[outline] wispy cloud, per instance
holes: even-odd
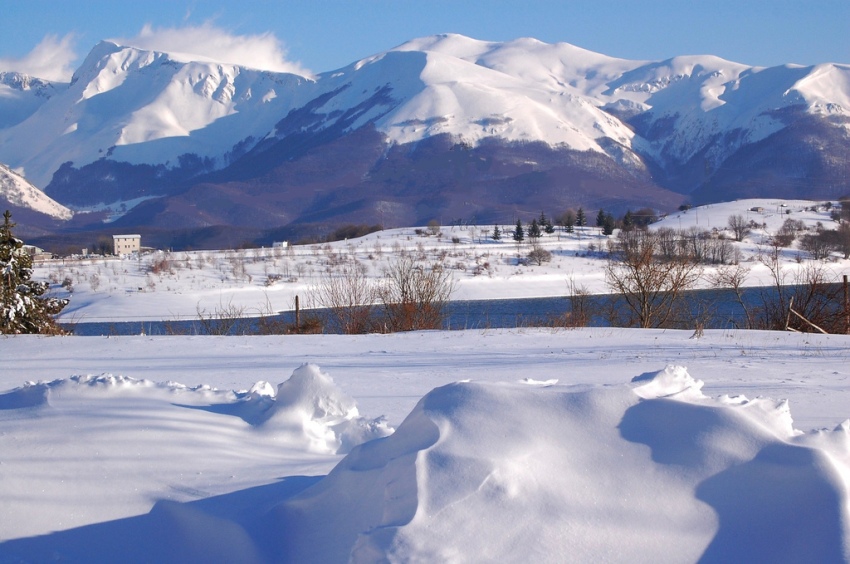
[[[61,37],[51,34],[45,36],[30,53],[20,58],[0,58],[0,71],[12,71],[21,72],[39,78],[56,81],[69,81],[74,71],[73,64],[77,60],[77,55],[74,49],[75,39],[74,34],[67,34]]]
[[[171,27],[155,28],[149,24],[145,25],[136,37],[113,40],[118,43],[143,49],[188,54],[207,58],[222,62],[279,72],[289,72],[311,77],[311,72],[299,63],[287,59],[287,51],[284,44],[271,33],[266,33],[255,35],[236,35],[209,22],[198,25],[189,25],[182,27]]]

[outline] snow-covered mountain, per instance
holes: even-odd
[[[684,200],[709,201],[764,195],[765,190],[786,197],[836,197],[849,193],[846,164],[850,155],[850,65],[752,67],[709,56],[683,56],[660,62],[616,59],[564,43],[548,44],[528,38],[507,42],[485,42],[458,35],[424,37],[313,78],[268,72],[171,53],[152,52],[103,41],[94,48],[67,86],[21,78],[0,80],[16,96],[0,96],[0,158],[63,203],[80,206],[158,196],[129,221],[202,226],[251,222],[268,226],[358,219],[373,221],[390,213],[397,222],[417,222],[438,216],[489,218],[548,205],[623,208],[636,206],[671,207]]]
[[[0,201],[4,200],[12,206],[37,212],[59,220],[68,220],[73,216],[73,212],[66,207],[53,200],[24,178],[4,165],[0,164]]]
[[[24,171],[28,179],[40,186],[46,186],[63,163],[83,166],[104,158],[126,163],[177,166],[180,155],[192,153],[204,157],[223,157],[242,136],[267,128],[280,112],[296,103],[297,85],[307,79],[290,75],[271,73],[208,61],[178,62],[178,58],[168,54],[123,47],[104,40],[91,51],[68,85],[47,100],[27,119],[0,132],[1,158]],[[225,119],[237,115],[239,119]]]
[[[64,85],[32,77],[22,73],[12,72],[0,72],[0,128],[7,128],[23,121],[39,109],[41,105],[58,92],[64,89]]]

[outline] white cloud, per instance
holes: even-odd
[[[73,63],[78,59],[74,47],[74,34],[68,34],[61,38],[51,34],[45,36],[39,44],[29,53],[23,57],[17,59],[11,58],[0,58],[0,71],[12,71],[24,73],[41,79],[66,82],[70,80],[74,70]]]
[[[312,76],[311,72],[300,65],[300,63],[287,60],[287,51],[283,43],[270,32],[257,35],[235,35],[208,22],[195,26],[155,28],[148,24],[144,26],[136,37],[124,39],[114,39],[119,44],[150,50],[199,56],[217,61],[277,72],[288,72],[306,76]]]

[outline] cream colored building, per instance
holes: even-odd
[[[135,234],[130,234],[128,235],[113,235],[114,253],[116,255],[121,255],[130,254],[134,252],[139,252],[141,247],[141,235]]]

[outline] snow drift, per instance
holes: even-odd
[[[282,561],[378,561],[657,561],[838,561],[847,558],[847,487],[847,426],[813,437],[801,437],[792,427],[787,404],[764,399],[708,398],[699,391],[702,385],[679,366],[638,377],[631,387],[572,387],[456,383],[429,393],[391,437],[359,446],[325,480],[276,508]],[[826,445],[833,441],[846,445],[836,451]]]
[[[794,429],[787,402],[736,396],[707,397],[684,367],[670,367],[615,386],[564,385],[527,378],[515,383],[458,382],[437,388],[424,396],[394,434],[357,445],[325,478],[299,481],[292,477],[273,487],[241,491],[189,503],[159,502],[144,516],[0,544],[1,556],[60,556],[68,560],[108,561],[132,555],[138,561],[226,560],[291,562],[532,561],[726,562],[730,561],[821,562],[848,560],[848,483],[850,476],[850,422],[833,430],[804,434]],[[298,368],[272,399],[271,386],[261,384],[222,403],[221,392],[206,390],[219,410],[239,407],[241,417],[304,437],[308,448],[342,421],[357,422],[354,406],[315,365]],[[31,386],[0,397],[0,409],[30,409],[53,401],[58,386]],[[96,387],[108,384],[115,395],[128,384],[97,377],[81,383]],[[337,431],[334,439],[319,441],[324,449],[345,443]]]
[[[76,376],[45,382],[32,382],[0,395],[0,516],[16,515],[16,520],[0,519],[0,540],[79,526],[146,513],[155,499],[179,502],[201,499],[275,479],[281,466],[295,465],[296,473],[310,474],[325,473],[330,458],[358,443],[393,432],[383,419],[368,420],[360,416],[354,402],[314,365],[304,365],[276,390],[269,384],[261,381],[246,391],[218,390],[205,385],[190,387],[174,382],[157,382],[110,374]]]

